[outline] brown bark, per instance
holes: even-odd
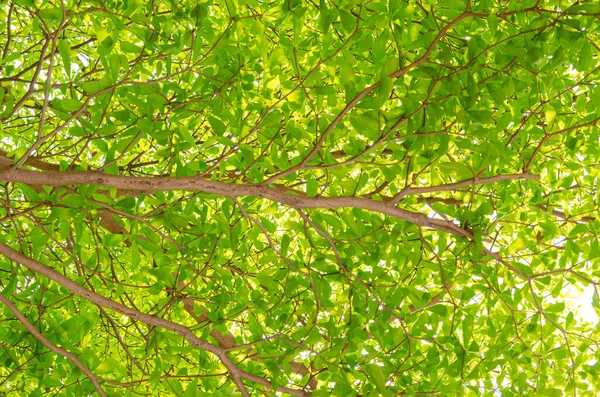
[[[364,198],[350,196],[336,197],[305,197],[297,196],[287,193],[276,187],[272,187],[262,184],[233,184],[209,180],[199,177],[140,177],[104,174],[87,171],[67,171],[63,172],[47,171],[37,171],[8,168],[0,171],[0,181],[24,183],[30,185],[64,186],[73,185],[90,185],[129,190],[159,190],[164,191],[175,190],[198,191],[233,198],[244,196],[259,196],[295,208],[339,208],[346,207],[364,209],[392,216],[412,223],[416,225],[450,233],[462,237],[471,239],[473,234],[448,221],[430,218],[422,214],[398,208],[391,203]]]

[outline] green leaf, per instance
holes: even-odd
[[[208,120],[210,125],[215,134],[221,136],[225,133],[226,129],[226,128],[222,121],[214,117],[210,116],[209,115]]]
[[[69,194],[65,196],[64,196],[61,201],[66,205],[72,207],[78,208],[81,207],[85,207],[87,204],[87,200],[81,196],[76,194]]]
[[[59,40],[58,42],[58,46],[59,54],[60,54],[63,61],[64,70],[68,77],[71,77],[71,50],[69,44],[67,40]]]
[[[442,317],[444,317],[447,315],[448,311],[445,305],[433,305],[428,308],[428,310],[437,314]]]
[[[504,90],[496,84],[490,83],[491,84],[486,84],[486,87],[497,105],[503,105],[506,98],[506,96]]]
[[[53,25],[58,24],[63,18],[63,12],[62,8],[58,7],[47,7],[39,10],[39,16],[47,23]]]
[[[125,42],[120,42],[120,47],[122,51],[129,53],[135,54],[137,55],[141,53],[142,49],[142,48],[135,45],[129,42],[123,41]]]
[[[559,303],[552,304],[544,308],[544,311],[554,313],[560,313],[564,311],[565,307],[565,303],[563,302],[557,302]]]
[[[508,247],[508,253],[515,253],[522,250],[527,247],[526,240],[522,237],[517,237]]]
[[[378,135],[379,128],[379,124],[378,120],[373,118],[366,114],[361,115],[350,115],[350,123],[357,131],[359,133],[366,136],[371,139],[375,139]]]
[[[564,395],[563,390],[558,388],[544,388],[540,390],[540,395],[544,396],[553,397],[560,397]]]
[[[380,81],[379,93],[383,101],[387,100],[391,93],[393,89],[393,79],[386,76],[387,77],[383,77]]]
[[[100,374],[117,373],[121,370],[122,366],[120,363],[113,358],[109,357],[107,357],[94,369],[94,373],[96,374]]]
[[[556,110],[551,106],[549,105],[545,105],[544,108],[544,114],[546,121],[547,125],[551,125],[555,118],[557,114]]]
[[[469,314],[464,317],[462,322],[463,340],[463,344],[466,349],[469,345],[472,339],[474,324],[474,318],[473,316]]]
[[[99,81],[87,82],[81,84],[82,88],[89,94],[94,94],[99,92],[111,86],[112,84],[111,80],[106,78],[104,78]]]
[[[440,163],[435,166],[440,170],[442,176],[451,176],[456,177],[462,180],[468,179],[473,177],[473,173],[472,169],[468,166],[460,163],[444,163]]]
[[[193,146],[195,146],[196,143],[193,137],[185,126],[180,126],[178,130],[180,132],[179,133],[184,140],[189,143]]]
[[[53,106],[58,109],[61,110],[69,112],[74,112],[79,110],[83,105],[83,103],[75,99],[69,98],[65,98],[61,99],[56,99],[52,100],[52,106]]]
[[[306,192],[307,196],[311,197],[315,197],[317,195],[318,191],[318,183],[314,178],[313,180],[312,178],[307,181],[306,186]]]
[[[17,284],[17,278],[13,278],[7,283],[2,290],[1,294],[5,296],[6,297],[10,297],[16,292]]]
[[[488,25],[490,33],[491,31],[492,36],[495,36],[498,29],[499,19],[496,15],[492,14],[491,14],[486,18]]]
[[[106,246],[115,246],[120,244],[124,242],[127,237],[126,235],[116,234],[107,234],[103,236],[103,244]]]
[[[374,364],[368,364],[364,366],[364,370],[376,387],[379,392],[387,396],[386,381],[385,376],[382,367]]]

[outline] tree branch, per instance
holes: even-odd
[[[28,321],[24,314],[20,312],[16,306],[7,298],[4,295],[0,294],[0,301],[10,309],[18,320],[22,323],[29,332],[45,346],[50,350],[70,360],[76,366],[89,378],[97,392],[101,397],[105,397],[107,396],[98,382],[98,380],[94,374],[81,362],[75,354],[71,353],[66,350],[55,345],[47,339],[37,330],[33,324]]]
[[[11,260],[21,264],[34,272],[49,278],[75,294],[95,304],[125,315],[135,320],[141,321],[147,325],[161,328],[179,334],[194,346],[216,355],[227,369],[243,397],[250,397],[250,395],[241,379],[246,379],[264,386],[272,387],[271,383],[267,380],[238,368],[228,355],[226,350],[211,343],[198,338],[190,329],[179,324],[138,311],[89,290],[46,265],[24,255],[0,241],[0,253]],[[278,386],[277,391],[295,396],[304,397],[310,396],[309,392]]]
[[[0,181],[24,183],[30,185],[64,186],[73,185],[90,185],[129,190],[156,190],[167,191],[174,190],[197,191],[232,198],[244,196],[259,196],[295,208],[339,208],[346,207],[363,209],[381,213],[421,226],[450,233],[462,237],[472,239],[472,234],[451,222],[430,218],[422,214],[398,208],[391,203],[350,196],[336,197],[302,197],[288,194],[278,189],[260,184],[233,184],[209,180],[199,177],[139,177],[103,174],[87,171],[78,171],[62,172],[48,171],[44,172],[10,168],[0,171]]]
[[[453,183],[434,186],[422,187],[407,187],[397,194],[392,200],[393,203],[397,203],[404,197],[408,195],[415,194],[431,193],[436,192],[456,190],[463,187],[471,186],[477,184],[481,184],[492,183],[500,181],[522,179],[539,180],[540,176],[526,172],[523,173],[515,174],[501,174],[489,177],[481,178],[476,177]]]
[[[288,175],[305,167],[308,163],[319,151],[322,147],[326,139],[329,135],[342,120],[362,99],[376,90],[380,86],[380,82],[377,82],[364,89],[351,100],[337,115],[325,130],[313,148],[298,165],[292,167],[268,178],[266,183],[272,183]],[[424,54],[417,60],[405,67],[389,75],[390,78],[397,78],[404,75],[410,70],[427,61],[434,48],[441,39],[452,27],[465,18],[474,15],[466,11],[460,15],[441,29],[428,47]]]

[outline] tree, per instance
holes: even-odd
[[[0,284],[0,394],[19,396],[194,396],[198,395],[389,396],[593,396],[598,394],[599,329],[577,313],[567,292],[589,288],[597,311],[600,262],[598,88],[600,7],[593,1],[352,0],[288,1],[237,0],[183,1],[15,0],[0,2],[1,59],[0,64]]]

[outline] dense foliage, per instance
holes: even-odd
[[[600,392],[598,328],[580,315],[567,297],[574,291],[593,290],[593,307],[599,308],[597,286],[600,279],[599,206],[600,7],[596,1],[332,0],[162,0],[3,0],[0,6],[0,394],[12,396],[195,396],[199,395],[392,396],[596,396]]]

